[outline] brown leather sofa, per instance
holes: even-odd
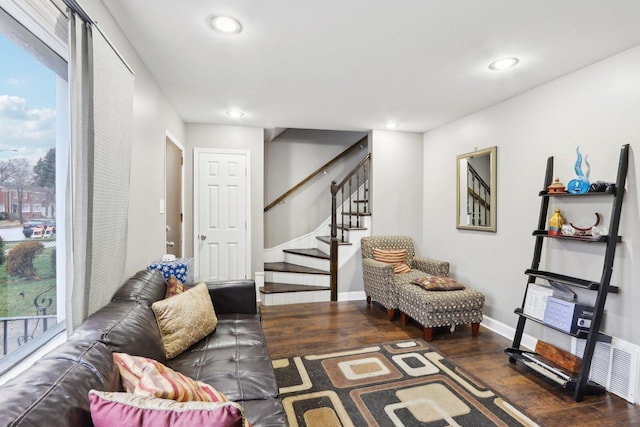
[[[253,426],[288,426],[278,392],[273,369],[267,350],[256,303],[254,281],[232,281],[207,283],[219,322],[215,331],[174,359],[166,360],[157,324],[150,306],[153,302],[164,298],[166,283],[160,272],[143,270],[127,280],[115,294],[111,302],[88,318],[65,343],[52,351],[28,369],[0,388],[0,426],[70,426],[77,427],[92,426],[89,410],[88,393],[91,389],[114,391],[121,391],[119,374],[112,357],[112,352],[122,352],[155,359],[192,378],[209,384],[243,406],[246,415]]]

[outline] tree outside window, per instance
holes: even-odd
[[[69,143],[57,134],[56,118],[59,107],[67,105],[67,101],[56,98],[66,92],[66,75],[59,75],[22,49],[23,43],[15,43],[4,36],[0,26],[0,254],[5,255],[0,261],[0,371],[6,369],[2,364],[4,355],[31,345],[35,336],[56,331],[51,330],[61,318],[58,312],[59,297],[64,297],[63,280],[57,280],[57,262],[64,257],[64,250],[57,255],[56,210],[56,145]],[[60,194],[64,194],[65,188],[60,188]]]

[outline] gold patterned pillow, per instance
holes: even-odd
[[[194,344],[215,330],[217,323],[217,319],[207,287],[205,283],[201,283],[182,293],[167,299],[154,302],[151,307],[155,315],[160,331],[167,359],[174,358]]]
[[[428,276],[423,276],[425,277],[418,278],[411,281],[411,283],[419,286],[426,290],[431,291],[441,291],[460,290],[464,290],[465,286],[458,282],[448,277]]]
[[[406,263],[406,250],[389,250],[373,248],[373,256],[375,260],[393,265],[394,273],[405,273],[411,271],[411,269]]]

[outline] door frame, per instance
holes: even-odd
[[[181,181],[180,210],[182,214],[182,220],[180,225],[182,238],[180,244],[180,252],[184,258],[185,256],[185,189],[185,166],[184,162],[185,154],[185,147],[172,133],[165,129],[165,142],[164,165],[164,176],[163,199],[164,206],[165,226],[166,228],[166,214],[167,210],[166,205],[167,193],[166,195],[167,177],[167,168],[166,163],[167,159],[166,154],[166,139],[170,140],[175,145],[179,148],[182,153],[183,160],[181,168]],[[166,241],[166,229],[165,232],[165,236],[164,240]],[[164,253],[166,253],[166,246]]]
[[[245,278],[250,280],[253,276],[251,270],[251,254],[252,250],[251,241],[252,220],[251,213],[251,156],[250,150],[194,147],[193,152],[193,245],[194,271],[199,272],[199,259],[198,246],[199,240],[198,236],[199,216],[199,201],[197,196],[200,188],[199,175],[199,160],[201,154],[227,154],[244,155],[246,159],[246,183],[245,206],[246,228],[245,243],[247,250],[245,266]]]

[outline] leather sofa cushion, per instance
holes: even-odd
[[[111,302],[86,319],[74,332],[71,338],[94,339],[103,342],[114,352],[120,352],[138,356],[148,357],[162,362],[166,361],[164,349],[155,317],[151,309],[143,302]]]
[[[256,298],[255,282],[252,280],[233,280],[231,281],[221,281],[207,282],[207,286],[209,290],[215,310],[217,314],[231,314],[235,313],[250,314],[254,314],[258,313]]]
[[[278,389],[276,383],[271,360],[265,346],[261,326],[256,315],[231,314],[219,315],[217,330],[177,357],[166,362],[168,366],[194,379],[209,384],[227,396],[230,400],[238,401],[271,398],[278,397]]]
[[[112,298],[112,301],[136,301],[145,302],[149,306],[154,302],[163,299],[166,293],[167,284],[161,272],[157,270],[141,270],[125,282],[116,292]]]
[[[91,426],[87,393],[89,389],[117,391],[120,383],[118,371],[113,361],[111,350],[102,343],[73,340],[64,343],[54,352],[38,361],[30,368],[0,388],[0,402],[2,402],[2,420],[14,420],[13,426],[28,427],[57,427],[61,425],[78,426]]]
[[[237,401],[243,407],[246,417],[250,422],[252,427],[262,427],[285,426],[289,425],[281,401],[278,399],[261,399],[259,400],[253,400]]]
[[[272,365],[266,350],[260,351],[256,348],[250,348],[246,346],[240,346],[235,348],[218,349],[210,351],[200,351],[194,350],[188,351],[190,357],[184,357],[186,352],[176,358],[169,361],[172,368],[190,377],[209,384],[233,401],[257,399],[276,397],[278,390],[275,382]]]
[[[261,323],[258,315],[254,314],[237,314],[218,314],[218,325],[214,333],[215,339],[203,340],[196,344],[193,348],[200,350],[211,350],[219,348],[224,348],[240,346],[264,346],[265,341]]]

